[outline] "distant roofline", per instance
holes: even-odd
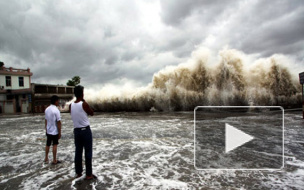
[[[57,84],[49,84],[35,83],[31,83],[31,85],[40,86],[44,86],[59,87],[63,87],[74,88],[74,86],[70,86],[59,84],[55,85]]]
[[[0,74],[11,75],[18,75],[27,76],[31,76],[33,75],[32,71],[31,73],[29,68],[25,69],[19,69],[11,67],[6,67],[2,66],[1,68],[0,66]]]

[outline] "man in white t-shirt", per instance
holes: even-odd
[[[51,105],[46,108],[45,113],[45,125],[47,140],[45,151],[45,162],[48,163],[48,155],[51,144],[53,145],[53,160],[52,164],[56,164],[61,162],[56,158],[57,153],[57,149],[58,141],[61,137],[61,118],[59,109],[57,108],[59,105],[59,97],[55,95],[51,97]]]

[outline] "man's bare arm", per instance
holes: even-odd
[[[83,100],[83,105],[82,105],[84,110],[88,115],[93,116],[94,114],[94,112],[90,107],[87,102]]]
[[[58,139],[62,138],[61,137],[61,121],[57,121],[58,135]]]
[[[47,120],[45,118],[45,129],[47,135]]]

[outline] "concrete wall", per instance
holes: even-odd
[[[17,104],[16,105],[15,99],[13,100],[6,100],[6,95],[0,94],[0,113],[5,114],[15,113],[15,112],[17,108],[15,108]],[[19,95],[19,104],[21,108],[21,112],[24,113],[29,113],[31,111],[30,104],[27,98],[25,99],[22,98],[22,95]]]
[[[0,94],[0,101],[2,101],[6,100],[6,94]]]
[[[6,103],[5,101],[5,106],[4,113],[14,113],[14,102],[12,101],[7,101]]]
[[[19,87],[19,76],[9,75],[0,75],[0,86],[4,86],[4,89],[23,89],[30,88],[30,77],[28,76],[23,76],[24,78],[24,85],[23,87]],[[6,87],[6,76],[11,76],[11,86]]]
[[[6,82],[5,75],[0,75],[0,86],[2,86],[6,87]]]
[[[28,113],[29,111],[29,104],[27,100],[22,100],[21,103],[21,107],[22,113]]]

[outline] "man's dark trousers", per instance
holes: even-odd
[[[75,149],[76,147],[75,154],[75,166],[76,174],[80,175],[80,173],[81,175],[83,170],[82,165],[82,157],[83,149],[85,149],[85,155],[86,175],[91,177],[92,173],[92,134],[91,130],[89,126],[82,128],[74,128],[74,133]]]

